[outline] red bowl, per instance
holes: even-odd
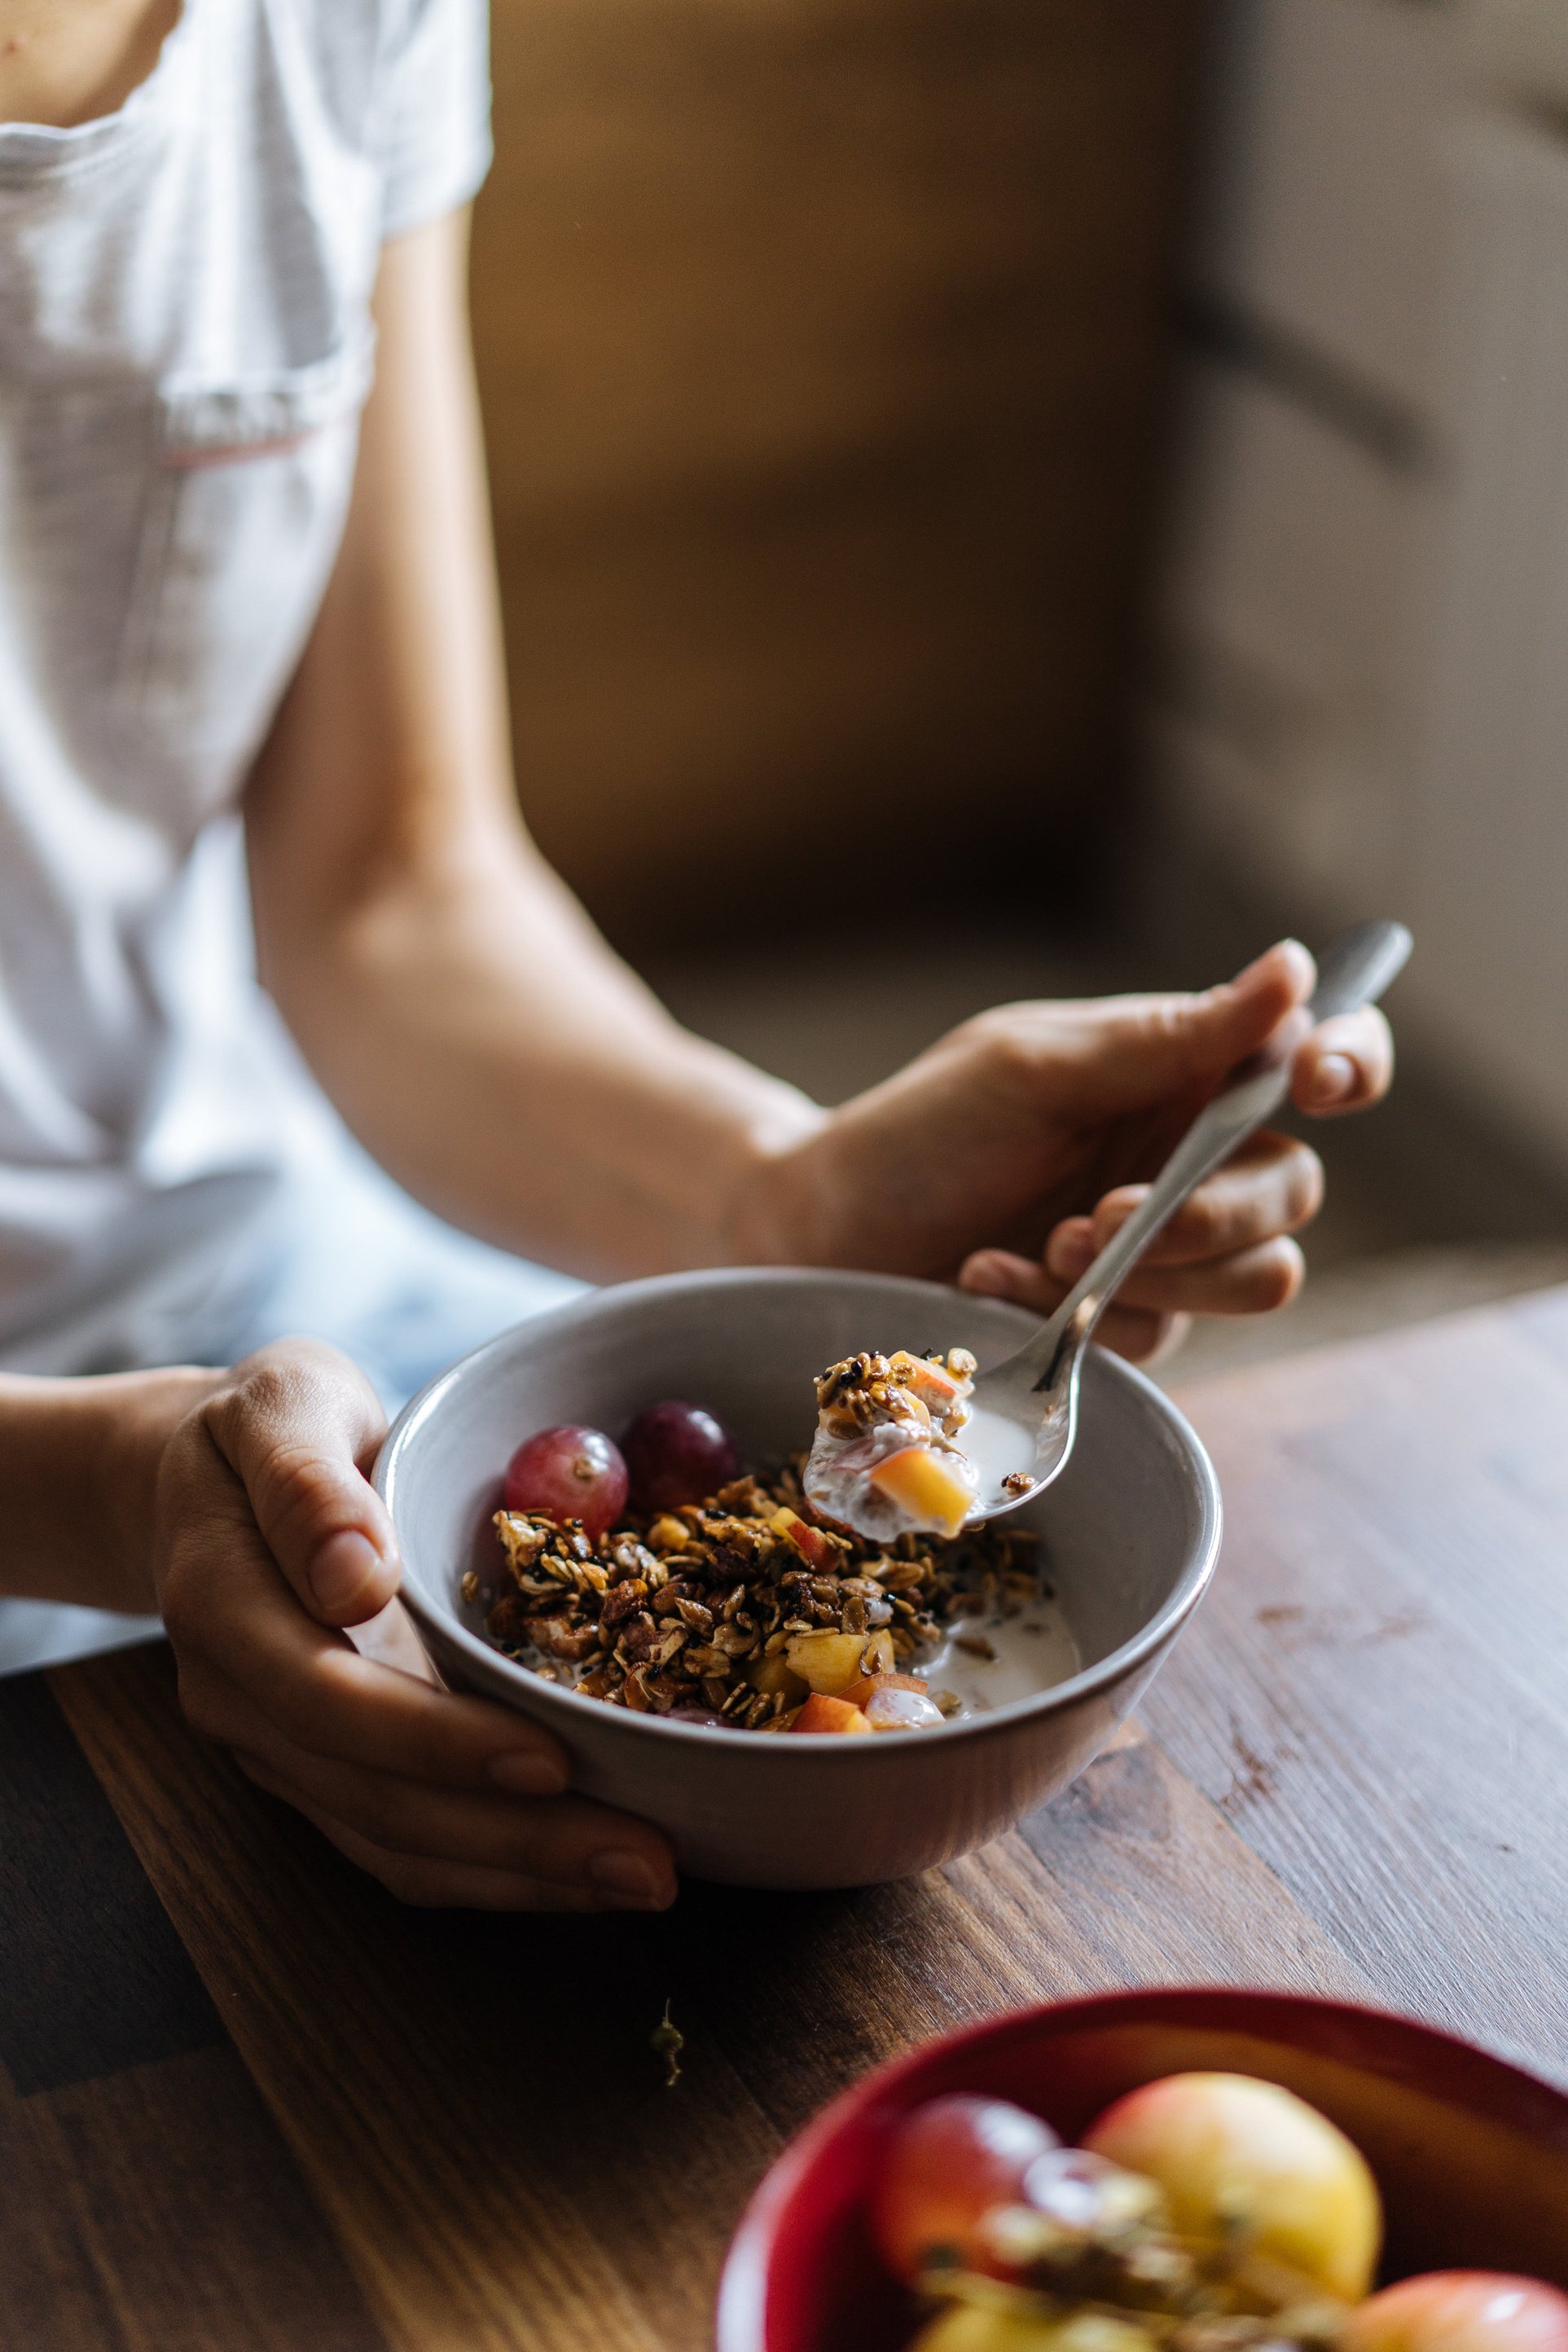
[[[1191,1989],[1109,1995],[1019,2011],[935,2041],[866,2076],[798,2136],[764,2178],[734,2238],[720,2286],[716,2352],[897,2352],[918,2325],[918,2306],[883,2271],[868,2235],[865,2203],[894,2121],[926,2098],[955,2091],[995,2094],[1033,2109],[1071,2142],[1114,2096],[1172,2072],[1218,2068],[1286,2084],[1336,2122],[1365,2153],[1381,2186],[1387,2222],[1385,2280],[1436,2267],[1481,2267],[1522,2273],[1568,2288],[1568,2096],[1531,2074],[1428,2026],[1364,2008],[1290,1995]]]

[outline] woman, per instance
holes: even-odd
[[[6,518],[0,564],[0,1490],[8,1526],[0,1656],[22,1664],[62,1635],[16,1612],[22,1600],[165,1615],[192,1718],[396,1892],[419,1902],[658,1907],[674,1886],[658,1834],[570,1795],[554,1744],[504,1709],[430,1689],[345,1641],[396,1592],[392,1534],[364,1477],[390,1402],[447,1358],[563,1290],[560,1274],[596,1278],[706,1263],[792,1260],[921,1271],[1049,1308],[1134,1198],[1166,1139],[1231,1065],[1300,1015],[1312,961],[1289,941],[1207,995],[1006,1007],[967,1023],[883,1086],[832,1112],[679,1028],[606,947],[526,840],[516,812],[465,303],[465,210],[488,159],[482,15],[475,0],[59,0],[38,32],[18,25],[0,49],[0,306]],[[1322,1173],[1305,1145],[1265,1135],[1193,1199],[1102,1328],[1108,1343],[1146,1357],[1186,1313],[1265,1310],[1292,1295]],[[1296,1045],[1296,1102],[1332,1114],[1377,1098],[1392,1072],[1387,1029],[1368,1013]]]

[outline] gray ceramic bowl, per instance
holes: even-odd
[[[572,1758],[577,1788],[664,1827],[685,1871],[756,1887],[827,1887],[893,1880],[980,1846],[1062,1789],[1101,1749],[1148,1683],[1210,1579],[1220,1538],[1220,1502],[1212,1466],[1188,1423],[1155,1387],[1119,1360],[1090,1349],[1076,1454],[1061,1479],[1019,1517],[1038,1529],[1083,1667],[1071,1680],[979,1718],[928,1731],[862,1739],[776,1738],[671,1724],[582,1697],[529,1674],[485,1641],[481,1608],[461,1602],[459,1582],[471,1565],[491,1578],[496,1558],[489,1521],[511,1451],[541,1426],[576,1421],[617,1432],[648,1402],[682,1395],[709,1407],[733,1433],[749,1466],[766,1469],[808,1441],[813,1420],[811,1377],[827,1363],[864,1347],[966,1345],[987,1365],[999,1360],[1037,1327],[1022,1310],[915,1280],[830,1271],[768,1269],[695,1273],[599,1290],[507,1332],[442,1373],[399,1416],[379,1456],[374,1479],[395,1521],[406,1566],[404,1597],[439,1667],[451,1683],[499,1699],[547,1726]]]

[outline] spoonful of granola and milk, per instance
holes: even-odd
[[[973,1406],[977,1359],[964,1348],[923,1355],[899,1350],[889,1356],[865,1351],[830,1367],[816,1381],[819,1424],[802,1482],[808,1497],[823,1515],[873,1539],[888,1542],[905,1533],[931,1532],[952,1538],[978,1510],[980,1497],[1016,1477],[1020,1495],[1033,1487],[1030,1466],[1034,1446],[1014,1421]]]
[[[803,1480],[807,1496],[822,1514],[879,1542],[915,1531],[955,1536],[961,1527],[1009,1512],[1060,1475],[1076,1440],[1081,1365],[1094,1327],[1121,1282],[1190,1193],[1289,1099],[1292,1053],[1303,1033],[1298,1014],[1293,1026],[1234,1074],[1196,1118],[1140,1202],[1034,1337],[977,1381],[977,1360],[961,1348],[939,1356],[861,1354],[831,1367],[817,1381],[820,1424]],[[1304,1012],[1310,1026],[1374,1003],[1405,964],[1412,941],[1404,926],[1386,921],[1364,924],[1343,935],[1319,961],[1318,984]]]

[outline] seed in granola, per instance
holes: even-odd
[[[607,1626],[612,1626],[628,1619],[640,1611],[647,1596],[647,1586],[642,1579],[630,1579],[609,1589],[604,1596],[601,1614],[601,1622]]]
[[[622,1630],[617,1646],[617,1653],[632,1663],[646,1661],[658,1645],[660,1637],[659,1629],[653,1619],[644,1612],[627,1622]]]
[[[473,1570],[468,1570],[462,1578],[460,1587],[461,1598],[465,1604],[471,1604],[477,1596],[480,1589],[478,1575]]]
[[[563,1618],[534,1616],[527,1620],[528,1633],[534,1645],[550,1658],[571,1664],[580,1664],[599,1646],[599,1633],[594,1626],[575,1626]]]
[[[681,2071],[678,2056],[685,2046],[685,2037],[674,2024],[671,2016],[671,2000],[666,1999],[662,2020],[650,2037],[650,2045],[665,2063],[665,2087],[672,2090],[679,2081]]]
[[[528,1606],[520,1596],[507,1595],[496,1603],[486,1618],[486,1630],[491,1639],[502,1643],[523,1643],[529,1638],[527,1632]]]
[[[994,1662],[997,1653],[991,1642],[983,1635],[959,1635],[955,1638],[955,1647],[979,1659],[988,1662]]]

